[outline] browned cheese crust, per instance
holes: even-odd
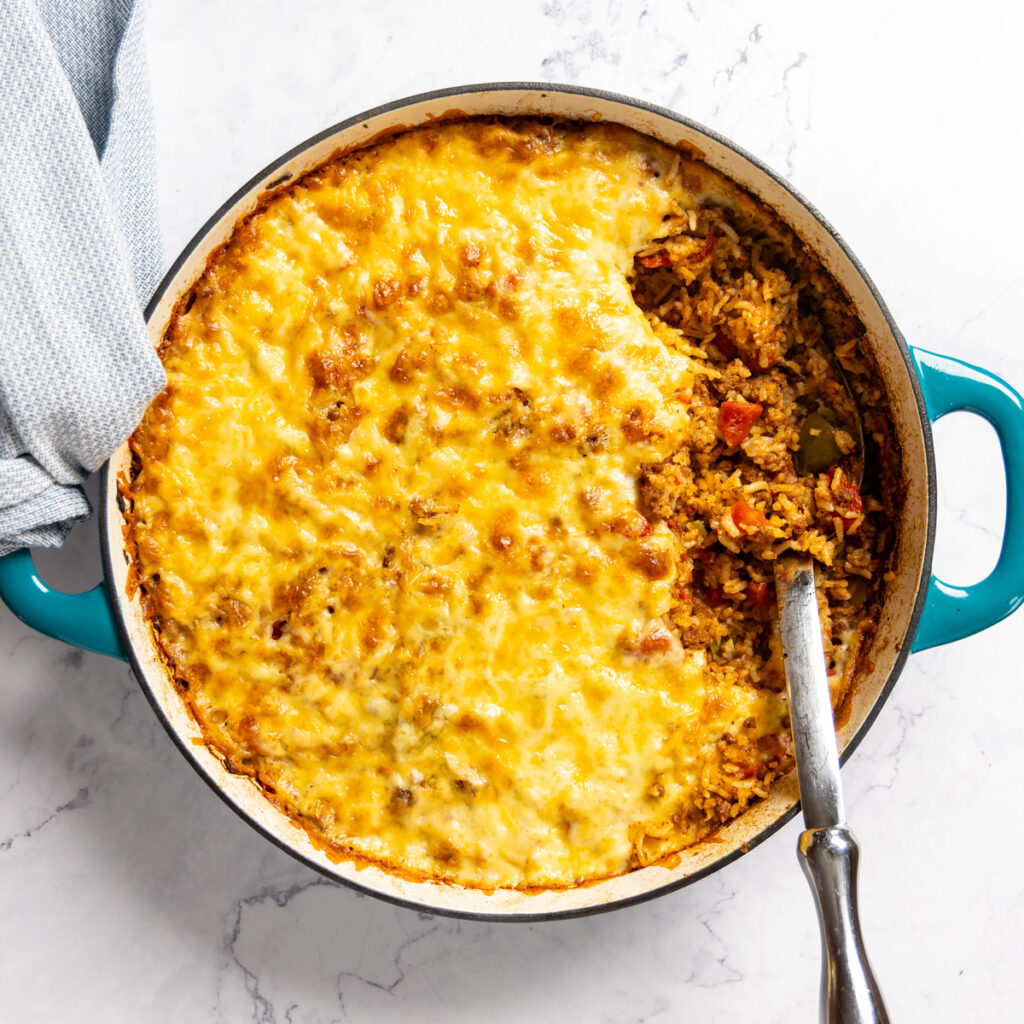
[[[860,322],[834,280],[772,213],[698,160],[619,126],[494,119],[435,124],[338,157],[267,198],[214,255],[171,319],[160,347],[169,382],[132,438],[132,478],[121,481],[127,550],[156,643],[209,744],[233,770],[247,773],[332,855],[366,859],[409,875],[486,888],[571,886],[650,864],[705,838],[763,796],[793,765],[773,587],[773,560],[788,549],[810,551],[820,568],[820,601],[835,707],[842,708],[875,630],[900,500],[898,457]],[[851,382],[855,407],[834,368],[837,362]]]

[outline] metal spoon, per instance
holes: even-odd
[[[782,644],[802,808],[806,828],[797,844],[802,866],[814,893],[821,932],[823,961],[819,1019],[826,1024],[888,1024],[889,1019],[862,942],[857,905],[856,873],[859,851],[852,833],[847,826],[841,784],[838,753],[812,559],[807,554],[787,554],[776,560],[775,571]],[[857,477],[862,473],[864,448],[859,419],[847,425],[855,429]],[[849,394],[850,388],[839,366],[835,366]]]

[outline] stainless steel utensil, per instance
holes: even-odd
[[[806,828],[799,840],[800,861],[814,893],[821,931],[823,956],[820,1020],[826,1024],[888,1024],[889,1019],[864,949],[857,910],[856,874],[859,851],[845,818],[836,739],[812,559],[805,555],[785,555],[776,562],[775,576],[780,615],[780,624],[801,800]]]

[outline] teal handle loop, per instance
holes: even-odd
[[[105,586],[102,582],[84,593],[68,594],[51,589],[38,575],[30,551],[20,550],[0,558],[0,598],[18,618],[37,631],[80,648],[117,658],[127,660],[115,627],[113,614]]]
[[[950,357],[912,348],[911,352],[921,381],[929,419],[933,422],[953,411],[967,411],[980,415],[991,423],[999,437],[1006,481],[1006,519],[1001,551],[996,567],[984,580],[969,586],[955,586],[932,576],[927,589],[926,601],[912,648],[915,652],[967,637],[1001,621],[1024,603],[1024,437],[1024,398],[1003,380],[985,370]]]

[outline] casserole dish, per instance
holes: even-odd
[[[721,138],[666,111],[615,96],[579,89],[496,85],[435,93],[394,104],[335,127],[283,157],[241,190],[199,233],[165,279],[146,312],[155,344],[176,305],[238,221],[258,204],[262,195],[319,164],[335,151],[353,148],[383,134],[449,115],[523,115],[617,122],[672,145],[702,154],[706,162],[761,199],[815,252],[846,291],[868,333],[868,344],[889,398],[893,430],[902,455],[905,493],[897,554],[870,666],[862,673],[839,733],[840,748],[848,756],[882,704],[909,652],[970,634],[1008,614],[1020,603],[1022,589],[1014,561],[1022,528],[1016,492],[1024,422],[1019,396],[995,377],[956,361],[908,349],[869,280],[843,244],[816,212],[765,168]],[[289,851],[330,876],[383,897],[426,910],[470,916],[533,918],[581,913],[640,900],[692,881],[750,848],[785,822],[796,806],[796,780],[789,777],[773,788],[770,797],[718,831],[712,840],[683,851],[672,865],[659,864],[569,890],[472,890],[434,881],[414,881],[374,866],[334,860],[259,792],[248,777],[233,774],[205,745],[158,655],[137,595],[127,598],[128,574],[115,481],[129,469],[131,454],[125,445],[105,466],[101,487],[100,529],[107,583],[86,595],[56,595],[38,581],[26,551],[8,557],[0,568],[0,594],[31,625],[83,647],[129,658],[151,702],[181,749],[210,784],[250,822]],[[989,578],[972,588],[952,588],[930,577],[931,548],[934,531],[934,472],[928,419],[962,407],[989,417],[1001,435],[1007,468],[1007,530],[1000,562]]]

